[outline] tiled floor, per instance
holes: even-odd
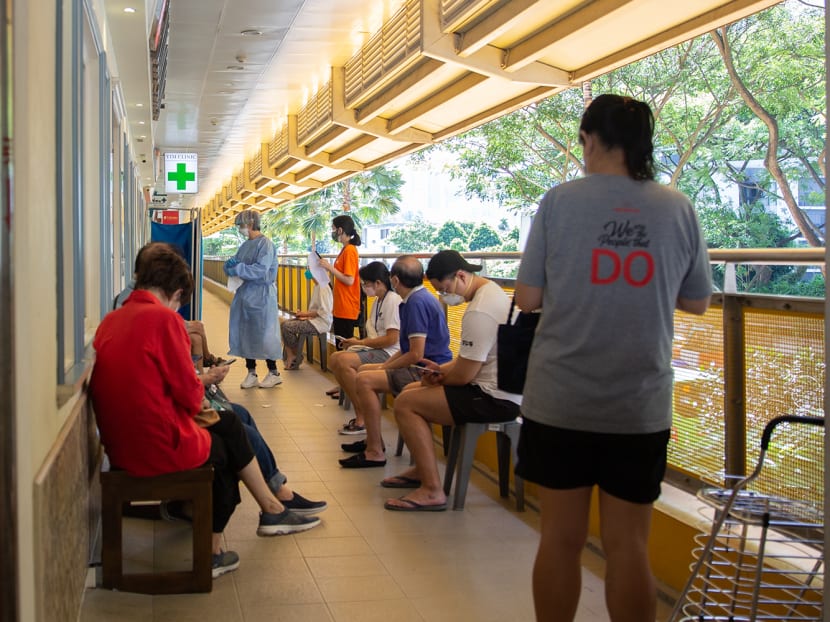
[[[329,504],[320,527],[301,534],[274,538],[256,537],[258,509],[247,490],[225,533],[226,547],[240,553],[241,568],[214,581],[212,594],[149,596],[96,589],[86,590],[81,621],[246,622],[389,621],[470,622],[532,621],[531,569],[538,538],[538,513],[531,509],[517,514],[512,500],[499,499],[496,483],[474,472],[463,511],[421,514],[386,512],[381,505],[391,492],[377,485],[384,474],[382,469],[344,470],[339,467],[340,443],[353,438],[339,436],[335,430],[350,416],[323,392],[332,385],[332,375],[321,373],[319,366],[305,363],[299,371],[283,372],[284,384],[274,389],[240,390],[245,364],[237,360],[223,386],[230,398],[249,408],[293,487],[310,498],[325,498]],[[190,555],[188,526],[130,519],[126,555],[133,566],[181,564]],[[603,602],[602,559],[587,551],[584,555],[583,587],[577,621],[607,621]],[[227,305],[206,292],[203,312],[212,350],[222,355],[227,351]],[[391,446],[398,436],[389,410],[383,421],[386,443]],[[401,458],[390,457],[384,472],[391,475],[408,465],[408,452]],[[667,617],[661,604],[660,620]]]

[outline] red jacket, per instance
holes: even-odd
[[[195,423],[194,416],[199,412],[204,395],[204,387],[195,372],[190,353],[189,339],[182,318],[147,291],[136,289],[121,308],[108,314],[99,326],[93,344],[97,354],[90,385],[91,397],[103,444],[112,464],[136,476],[151,476],[198,467],[207,461],[211,444],[210,434]]]

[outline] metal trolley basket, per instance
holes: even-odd
[[[762,433],[760,457],[754,471],[730,489],[706,488],[697,493],[700,498],[716,510],[711,532],[697,535],[691,575],[670,617],[671,622],[690,621],[821,620],[823,615],[824,545],[823,509],[819,504],[762,493],[746,488],[761,474],[773,429],[784,422],[824,426],[824,419],[816,417],[781,416],[769,422]]]

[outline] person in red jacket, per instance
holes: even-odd
[[[242,479],[262,509],[257,534],[261,536],[279,535],[307,530],[319,524],[320,518],[297,515],[288,510],[276,499],[263,478],[241,421],[234,413],[222,413],[218,422],[206,428],[199,427],[194,417],[203,409],[204,386],[196,374],[190,354],[190,342],[182,318],[175,312],[193,291],[193,280],[186,262],[170,245],[154,242],[142,249],[142,262],[136,277],[136,289],[123,306],[107,315],[99,326],[93,344],[97,355],[89,388],[102,441],[113,467],[125,470],[133,476],[154,476],[211,464],[214,468],[213,493],[213,576],[217,577],[238,567],[240,558],[233,551],[221,551],[221,535],[240,498],[237,484]]]

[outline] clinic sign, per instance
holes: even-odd
[[[168,193],[179,193],[186,194],[198,192],[198,180],[197,169],[198,157],[196,153],[165,153],[165,166],[164,170],[165,180],[165,191]]]

